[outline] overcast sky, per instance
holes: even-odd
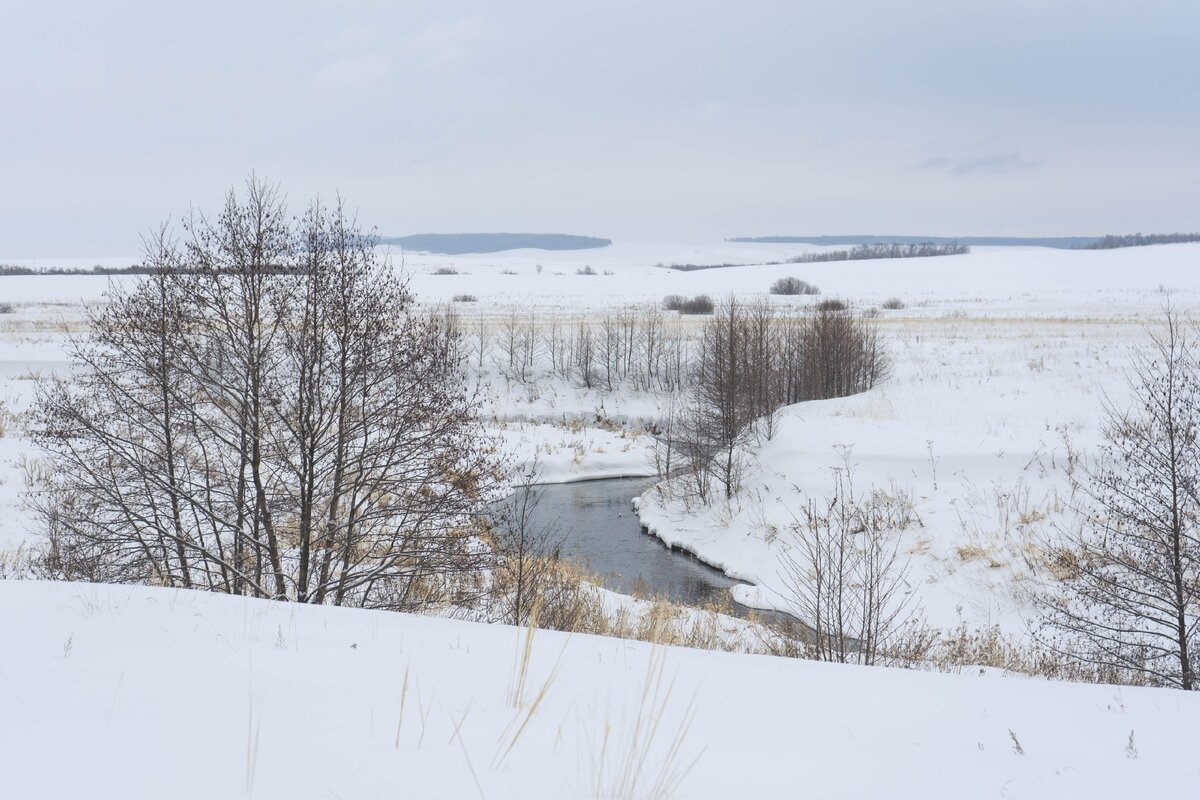
[[[134,255],[141,231],[194,205],[210,209],[252,170],[279,183],[296,206],[315,193],[341,192],[363,221],[387,234],[476,231],[555,231],[648,241],[712,240],[739,235],[853,233],[1057,235],[1200,229],[1200,2],[1193,0],[789,0],[774,2],[508,0],[504,2],[103,2],[7,4],[0,27],[0,257]]]

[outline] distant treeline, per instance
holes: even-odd
[[[973,236],[959,237],[886,235],[822,235],[818,236],[788,236],[740,237],[727,240],[733,242],[781,244],[811,244],[828,246],[870,244],[960,244],[970,246],[1033,246],[1068,249],[1085,247],[1097,241],[1099,237],[983,237]]]
[[[464,233],[460,234],[423,234],[395,237],[381,237],[378,243],[399,245],[405,249],[447,255],[490,253],[516,249],[571,250],[601,248],[612,244],[611,240],[603,238],[561,234],[498,233]]]
[[[1112,249],[1153,245],[1200,242],[1200,233],[1141,234],[1137,233],[1129,235],[1106,235],[1095,241],[1086,245],[1084,249]]]
[[[655,266],[664,267],[673,270],[686,272],[747,266],[757,265],[758,264],[738,263],[691,264],[683,264],[677,263],[666,265],[660,263]],[[774,261],[772,262],[763,262],[767,265],[777,265],[783,262]]]
[[[830,246],[842,245],[887,244],[956,244],[987,247],[1002,246],[1030,246],[1063,249],[1110,249],[1161,244],[1200,242],[1200,233],[1140,234],[1113,235],[1081,237],[958,237],[851,235],[789,236],[739,237],[729,239],[730,242],[775,244],[810,244]]]
[[[916,243],[860,244],[848,250],[841,250],[802,254],[789,259],[789,263],[815,263],[860,260],[909,258],[968,254],[971,248],[958,242],[940,243],[926,242]]]
[[[133,265],[125,267],[105,267],[98,265],[88,268],[43,267],[36,268],[7,264],[0,264],[0,277],[11,276],[71,276],[90,275],[107,276],[130,275],[149,275],[163,272],[162,268],[142,265]],[[273,267],[267,266],[259,269],[261,274],[278,275],[295,273],[294,269],[283,267]],[[179,269],[172,271],[182,274],[197,274],[196,270]]]
[[[153,270],[140,265],[118,268],[104,267],[97,265],[89,269],[84,268],[42,267],[37,268],[8,264],[0,264],[0,276],[55,275],[113,275],[146,274],[153,272]]]

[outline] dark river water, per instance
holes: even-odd
[[[602,580],[606,587],[625,594],[637,592],[650,596],[662,596],[679,603],[698,605],[711,600],[727,601],[729,587],[738,583],[684,551],[673,550],[644,530],[632,508],[631,500],[653,485],[653,480],[642,478],[621,478],[539,486],[541,497],[533,521],[536,526],[550,528],[562,539],[561,556],[581,563]],[[745,613],[748,609],[734,604],[734,613]]]

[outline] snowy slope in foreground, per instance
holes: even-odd
[[[385,613],[278,604],[180,591],[30,582],[0,582],[0,785],[9,797],[388,797],[505,798],[609,796],[619,793],[620,764],[629,750],[647,757],[635,789],[651,789],[678,732],[684,730],[676,766],[694,763],[674,797],[1190,797],[1200,792],[1194,733],[1200,728],[1200,696],[1178,692],[832,666],[800,661],[662,648],[627,641],[539,632],[534,640],[525,709],[507,703],[519,634],[512,628]],[[662,660],[657,734],[631,743],[646,678]],[[541,703],[533,700],[553,674]]]

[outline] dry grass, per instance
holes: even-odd
[[[410,670],[411,664],[406,665],[402,686],[400,705],[395,741],[395,748],[399,750],[400,744],[400,740],[408,691]]]
[[[536,627],[571,633],[583,633],[669,645],[730,652],[759,653],[774,652],[764,642],[776,636],[759,623],[734,617],[731,598],[697,607],[676,603],[661,597],[649,596],[645,590],[631,602],[612,604],[600,588],[603,581],[572,561],[549,559],[543,564],[545,577],[538,586],[532,603],[538,608]],[[494,590],[501,593],[511,590],[499,572]],[[519,657],[514,670],[514,688],[521,688],[520,663]],[[524,641],[531,646],[532,638],[527,635]]]
[[[525,632],[523,643],[518,649],[513,679],[508,692],[508,704],[517,711],[513,719],[500,737],[500,747],[493,760],[493,767],[498,768],[516,745],[541,706],[556,678],[567,642],[563,646],[555,663],[538,690],[530,697],[527,692],[534,637],[538,629],[538,620],[540,612],[540,603],[536,599]]]
[[[958,629],[941,634],[923,663],[912,665],[918,668],[947,672],[958,672],[975,667],[997,669],[1008,673],[1079,682],[1139,685],[1145,682],[1137,674],[1125,672],[1120,673],[1088,664],[1044,645],[1023,642],[1003,633],[999,626],[973,630],[961,624]]]
[[[0,438],[4,438],[10,433],[16,433],[19,435],[24,435],[24,421],[22,415],[12,411],[9,406],[4,400],[0,400]]]
[[[998,559],[993,551],[989,548],[972,543],[957,545],[954,549],[958,559],[965,563],[970,563],[978,561],[985,562],[988,567],[994,569],[1004,566],[1004,562]]]
[[[703,754],[703,748],[689,759],[684,755],[685,743],[695,714],[695,696],[688,704],[669,738],[663,723],[674,687],[674,681],[664,681],[665,661],[664,651],[656,648],[651,653],[637,707],[632,710],[632,719],[625,718],[620,725],[614,726],[609,718],[605,720],[603,731],[592,767],[592,786],[595,796],[608,798],[660,800],[675,795],[683,781]]]
[[[811,632],[794,622],[734,618],[729,600],[700,607],[686,606],[658,597],[622,604],[614,608],[604,602],[597,578],[571,562],[557,561],[552,566],[554,580],[540,594],[535,624],[526,628],[516,660],[509,703],[519,709],[516,720],[531,718],[553,679],[558,665],[534,695],[529,693],[528,665],[537,629],[544,628],[647,642],[655,645],[798,658],[813,658]],[[1102,673],[1037,643],[1028,643],[1004,634],[999,627],[969,628],[964,624],[951,631],[939,631],[918,623],[904,627],[889,643],[880,661],[893,666],[952,673],[975,667],[995,668],[1012,673],[1075,681],[1137,684],[1136,676]]]
[[[25,544],[22,544],[13,549],[7,550],[0,550],[0,580],[13,579],[23,579],[38,577],[44,556],[38,549]]]

